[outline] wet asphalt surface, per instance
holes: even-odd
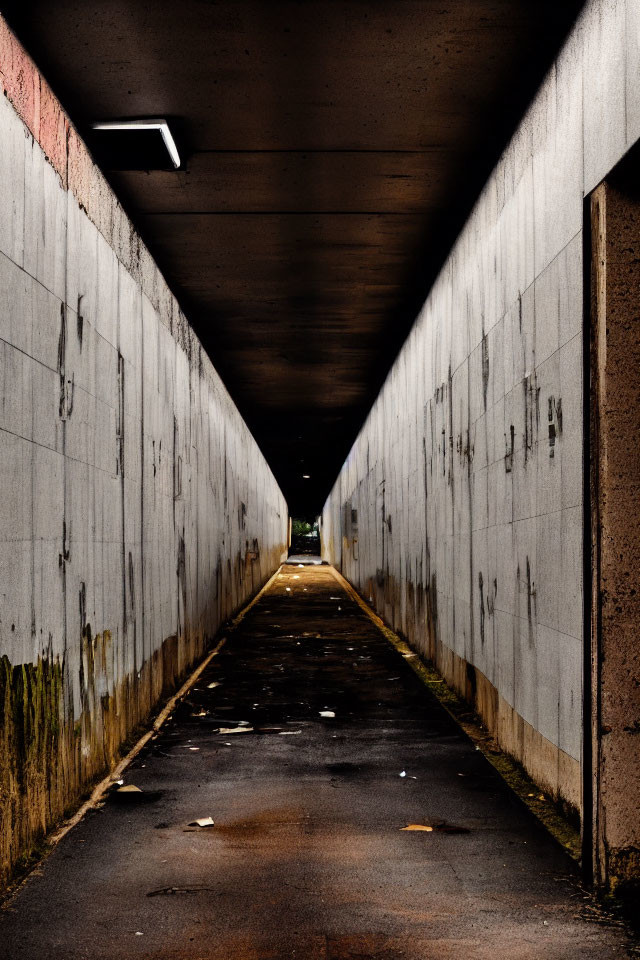
[[[511,794],[490,766],[367,617],[345,594],[328,567],[285,567],[273,586],[254,606],[159,733],[128,770],[124,782],[139,786],[151,799],[130,805],[108,800],[70,832],[0,914],[1,960],[152,960],[282,960],[293,957],[308,960],[424,960],[452,958],[615,958],[627,956],[622,932],[580,919],[584,902],[573,863]],[[196,818],[211,816],[214,827],[189,827]],[[410,823],[435,827],[431,832],[401,830]],[[221,733],[240,726],[251,732]]]

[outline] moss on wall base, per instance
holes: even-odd
[[[7,656],[3,656],[0,661],[0,879],[6,880],[12,867],[52,822],[52,810],[59,806],[59,799],[64,793],[65,770],[59,762],[60,757],[73,749],[74,733],[64,726],[63,667],[57,659],[41,657],[34,663],[12,665]]]
[[[92,654],[82,656],[83,684],[82,713],[74,718],[67,665],[58,658],[42,656],[34,663],[13,665],[5,655],[0,660],[0,886],[6,885],[16,870],[28,863],[32,852],[50,829],[76,806],[94,782],[117,762],[122,746],[149,715],[153,706],[173,689],[196,660],[205,653],[208,637],[191,631],[184,637],[170,636],[134,676],[125,678],[112,694],[97,694],[102,685],[97,681],[107,661],[100,654],[101,647],[110,642],[109,630],[87,640]]]

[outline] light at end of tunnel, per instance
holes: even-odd
[[[176,169],[180,167],[180,157],[172,134],[166,120],[149,120],[129,120],[98,122],[92,124],[93,130],[114,131],[151,130],[158,130],[162,137],[166,148],[173,164]]]

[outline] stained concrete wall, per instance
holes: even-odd
[[[545,789],[577,811],[581,804],[583,609],[583,426],[583,201],[640,135],[640,5],[634,0],[591,0],[496,167],[435,284],[326,502],[322,520],[324,551],[385,618],[436,663],[446,678],[476,705],[504,748],[519,759]]]
[[[122,742],[205,649],[221,623],[260,587],[285,554],[289,519],[285,500],[253,439],[150,256],[49,89],[4,23],[0,21],[0,237],[0,782],[0,882],[38,836],[76,802],[91,780],[112,763]]]

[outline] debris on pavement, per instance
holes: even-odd
[[[453,834],[466,834],[470,833],[470,829],[457,825],[448,823],[447,821],[442,820],[434,822],[432,825],[410,824],[400,830],[405,831],[439,832]]]
[[[116,789],[111,790],[108,795],[108,799],[113,802],[124,804],[132,804],[150,802],[157,800],[161,795],[160,791],[145,792],[133,784],[124,785],[122,781],[116,781]]]
[[[146,895],[147,897],[166,896],[182,894],[193,894],[201,892],[212,892],[214,888],[207,886],[197,885],[199,886],[185,887],[179,887],[175,886],[156,889],[149,891]]]
[[[327,602],[333,573],[320,567],[326,583],[305,578],[311,598],[282,598],[280,583],[253,607],[222,656],[177,707],[171,722],[135,761],[148,767],[111,775],[109,809],[79,829],[87,843],[73,842],[52,859],[31,889],[21,894],[25,914],[5,917],[16,928],[9,948],[0,951],[17,959],[27,947],[37,960],[69,945],[75,932],[99,929],[105,918],[105,869],[110,915],[123,918],[101,929],[98,949],[112,957],[150,958],[167,951],[183,956],[309,956],[317,952],[355,958],[477,954],[541,959],[550,930],[555,938],[548,951],[569,960],[614,957],[607,931],[575,919],[579,875],[531,817],[503,795],[497,777],[434,698],[427,697],[410,668],[356,605],[345,599],[345,618],[337,618],[338,601]],[[32,908],[38,888],[52,897],[46,930],[37,929],[44,912]],[[306,740],[279,749],[274,737],[304,735]],[[154,806],[143,801],[161,785],[164,798]],[[426,833],[427,839],[397,839],[397,832]],[[183,755],[199,748],[204,757],[189,765]],[[419,777],[395,765],[404,754]],[[271,628],[273,613],[284,618],[284,624]],[[140,930],[139,948],[126,939]],[[356,669],[344,653],[358,652]],[[341,724],[321,724],[317,720],[338,718]],[[190,721],[206,710],[200,725]]]

